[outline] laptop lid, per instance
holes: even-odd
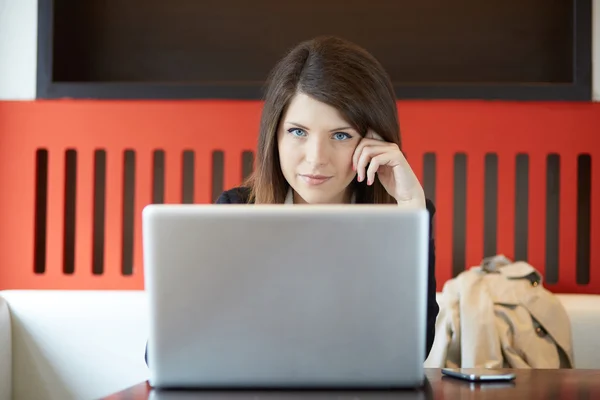
[[[428,245],[428,212],[424,210],[403,210],[395,206],[347,206],[149,205],[143,211],[143,247],[146,289],[148,293],[151,321],[148,354],[151,386],[162,388],[227,387],[344,387],[419,386],[424,379],[423,362],[425,358]]]

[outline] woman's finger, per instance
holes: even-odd
[[[381,165],[385,165],[390,162],[390,155],[387,153],[382,153],[378,155],[371,158],[368,169],[366,174],[367,176],[367,185],[372,185],[375,179],[375,175]]]
[[[364,136],[367,138],[369,138],[380,141],[384,141],[384,139],[378,134],[372,130],[369,129],[366,135]]]
[[[379,153],[376,148],[367,146],[365,146],[360,153],[357,164],[356,168],[358,176],[358,181],[361,182],[365,179],[366,171],[367,166],[373,157]]]
[[[363,139],[362,139],[354,150],[352,162],[354,168],[358,173],[358,162],[360,158],[361,154],[363,150],[367,145],[368,143]]]
[[[359,182],[363,181],[367,176],[367,166],[372,162],[373,158],[382,154],[386,154],[388,149],[386,146],[365,146],[360,154],[357,167],[358,179]]]
[[[353,154],[353,158],[352,160],[353,166],[358,173],[358,168],[359,160],[363,152],[366,148],[370,148],[377,149],[379,153],[386,151],[387,147],[387,144],[383,142],[371,140],[367,140],[363,139],[356,148]]]
[[[380,135],[373,131],[374,130],[369,129],[365,135],[359,143],[353,155],[353,159],[352,161],[353,165],[356,169],[360,155],[364,147],[371,145],[383,145],[387,144]]]

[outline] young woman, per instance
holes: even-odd
[[[220,204],[309,204],[342,203],[395,204],[401,207],[427,208],[432,219],[435,212],[433,204],[425,198],[422,187],[402,153],[395,93],[388,75],[373,56],[359,46],[336,37],[319,37],[300,44],[289,52],[275,67],[270,76],[260,126],[255,169],[253,174],[243,186],[225,191],[216,202]],[[435,322],[439,309],[436,300],[435,263],[435,241],[430,235],[426,355],[431,351],[435,332]]]

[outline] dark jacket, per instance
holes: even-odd
[[[430,200],[426,200],[426,206],[430,214],[430,221],[429,260],[429,273],[427,299],[427,325],[426,330],[427,334],[426,343],[426,358],[429,353],[433,344],[435,333],[435,324],[439,309],[436,299],[435,259],[435,242],[432,233],[432,222],[435,211],[434,205]],[[249,189],[245,187],[238,187],[222,193],[217,200],[217,204],[247,204],[249,197]]]
[[[439,309],[436,299],[435,261],[435,245],[434,240],[430,233],[429,250],[429,274],[427,300],[427,323],[426,354],[426,358],[429,353],[433,344],[435,332],[435,324]],[[244,187],[239,187],[223,192],[216,201],[217,204],[249,204],[249,189]],[[426,204],[427,208],[430,213],[430,231],[432,226],[431,222],[435,211],[435,207],[431,201],[427,200]],[[147,345],[145,357],[147,362]]]

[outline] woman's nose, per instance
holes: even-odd
[[[305,149],[305,158],[307,162],[313,165],[324,165],[328,163],[329,152],[328,145],[325,141],[319,138],[311,138],[307,143]]]

